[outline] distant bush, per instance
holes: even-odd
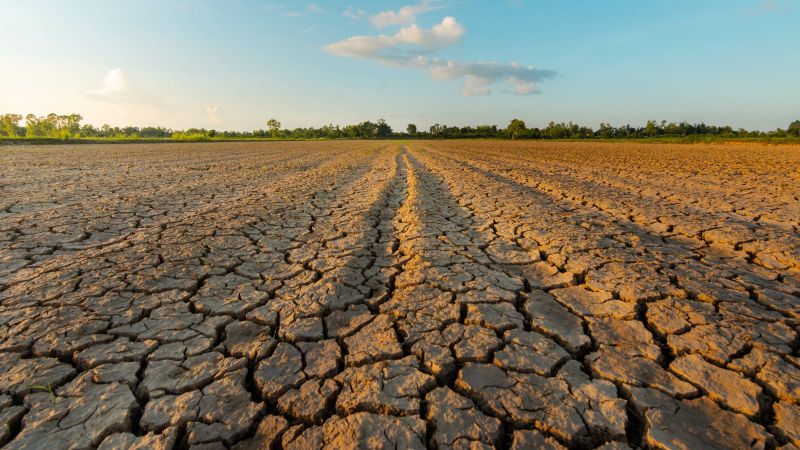
[[[201,142],[210,141],[211,137],[204,133],[192,133],[176,132],[172,134],[172,140],[195,142]]]

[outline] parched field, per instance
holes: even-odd
[[[9,449],[107,449],[516,448],[798,448],[800,437],[800,147],[745,144],[691,145],[541,142],[338,142],[171,144],[0,148],[0,446]]]

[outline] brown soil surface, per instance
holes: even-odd
[[[486,141],[238,143],[8,147],[0,151],[0,446],[11,449],[501,448],[797,448],[800,435],[800,147],[745,144],[692,145]]]

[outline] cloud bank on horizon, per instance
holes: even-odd
[[[428,30],[416,24],[418,15],[441,8],[427,0],[423,0],[418,4],[405,6],[396,11],[382,11],[370,16],[362,9],[347,8],[342,15],[356,21],[366,17],[375,28],[384,28],[404,25],[395,34],[357,35],[329,44],[324,48],[329,52],[342,57],[371,60],[385,65],[423,70],[436,80],[462,80],[462,95],[468,96],[491,95],[493,85],[501,85],[502,90],[518,95],[530,95],[538,92],[537,83],[558,76],[556,71],[538,69],[531,65],[523,65],[515,62],[503,63],[488,61],[469,62],[438,58],[432,55],[436,52],[461,43],[466,33],[466,28],[451,16],[447,16]]]

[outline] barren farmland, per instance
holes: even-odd
[[[435,141],[319,142],[32,146],[0,148],[0,444],[8,449],[115,448],[195,449],[424,448],[798,448],[800,436],[800,147],[747,144],[685,145],[614,143]]]

